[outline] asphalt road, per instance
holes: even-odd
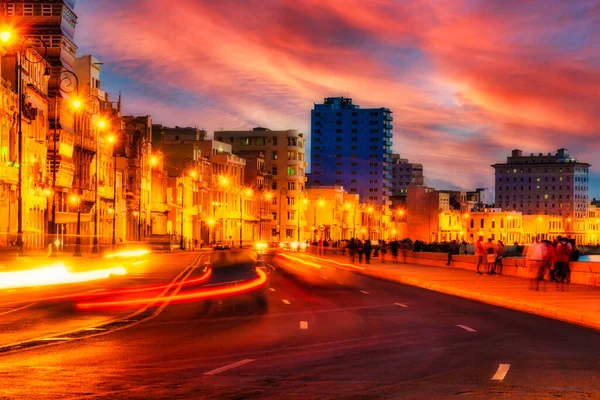
[[[265,263],[268,274],[268,310],[261,308],[251,295],[208,303],[160,304],[130,324],[104,330],[76,340],[55,341],[26,349],[16,349],[0,354],[0,398],[152,399],[179,398],[224,399],[312,399],[325,398],[358,399],[400,398],[420,399],[443,398],[518,398],[529,399],[600,398],[600,333],[583,328],[399,284],[382,281],[321,265],[304,265],[297,261],[268,258]],[[185,271],[185,262],[171,262],[168,280]],[[198,274],[196,269],[186,279],[191,279]]]

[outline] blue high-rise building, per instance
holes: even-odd
[[[358,193],[362,202],[367,202],[376,205],[389,205],[392,187],[391,181],[392,157],[392,112],[387,108],[360,109],[358,105],[352,104],[352,99],[341,97],[324,98],[323,104],[315,104],[311,114],[311,186],[325,186],[342,185],[348,193]]]

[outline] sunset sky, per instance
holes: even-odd
[[[325,97],[344,95],[363,107],[389,107],[394,113],[394,150],[414,162],[423,162],[428,185],[438,188],[493,187],[493,163],[505,160],[511,149],[520,148],[524,153],[553,152],[563,146],[581,161],[592,163],[590,197],[600,198],[600,134],[600,1],[509,0],[495,1],[471,0],[439,1],[380,0],[77,0],[75,11],[80,16],[75,38],[81,54],[93,54],[103,62],[103,88],[110,92],[122,91],[126,114],[151,115],[155,122],[173,126],[197,125],[208,131],[242,129],[263,126],[273,129],[297,129],[310,135],[310,109]]]

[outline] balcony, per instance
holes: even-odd
[[[391,122],[393,121],[393,117],[390,115],[386,115],[388,114],[384,115],[384,121],[388,121]]]
[[[386,137],[385,139],[384,137],[383,144],[387,146],[392,146],[392,142],[389,138]]]
[[[393,134],[390,132],[384,132],[383,137],[386,138],[391,138],[389,139],[393,138]]]
[[[393,125],[388,123],[384,123],[384,129],[391,130],[393,129]]]
[[[1,163],[0,166],[0,180],[10,182],[18,182],[18,168],[14,167],[15,166],[10,166],[5,163]]]
[[[71,133],[61,129],[57,130],[56,139],[56,145],[58,156],[73,157],[73,151],[75,139],[75,135]],[[54,148],[54,140],[55,136],[53,131],[48,131],[46,143],[49,153],[53,152]]]

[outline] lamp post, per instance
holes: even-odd
[[[184,229],[184,186],[183,181],[184,177],[182,177],[182,182],[180,182],[178,186],[181,188],[181,218],[180,239],[180,250],[185,250],[184,237],[183,233]]]
[[[77,212],[77,226],[75,248],[73,256],[78,257],[82,257],[81,248],[81,200],[83,193],[83,162],[84,132],[82,128],[81,130],[79,168],[78,179],[79,177],[78,194],[79,198]],[[98,97],[93,95],[86,96],[85,103],[86,111],[90,114],[95,114],[99,111],[100,105],[100,101]],[[82,104],[80,100],[76,99],[73,103],[75,110],[81,109]],[[97,200],[97,185],[96,187],[96,202]],[[97,209],[97,202],[96,207]]]
[[[143,184],[144,178],[144,171],[145,157],[150,155],[152,153],[153,147],[152,143],[149,141],[141,141],[140,144],[140,152],[142,155],[140,162],[140,185],[139,187],[140,193],[138,201],[138,212],[139,210],[138,219],[138,241],[141,241],[142,225],[142,207],[144,192]],[[146,221],[144,217],[144,225]],[[145,226],[144,229],[145,232]]]
[[[106,128],[107,124],[106,120],[100,119],[97,124],[96,137],[96,144],[95,177],[95,201],[94,224],[94,236],[93,240],[92,253],[96,254],[99,252],[98,245],[98,213],[99,209],[98,196],[98,161],[99,157],[98,136],[98,131]]]
[[[184,184],[185,180],[185,170],[193,166],[194,164],[194,160],[190,158],[185,158],[182,163],[182,172],[181,181],[179,185],[181,188],[181,196],[182,194],[181,203],[181,221],[180,244],[180,250],[185,250],[184,237],[184,219],[185,215],[184,204],[185,206],[184,200],[185,194],[184,190],[185,188]],[[195,174],[195,170],[193,173]]]
[[[108,137],[109,143],[113,144],[113,165],[114,169],[113,174],[113,206],[112,229],[112,241],[113,251],[116,244],[116,216],[117,212],[116,208],[117,192],[117,157],[116,140],[115,136],[112,135]]]
[[[283,186],[280,190],[280,195],[279,214],[279,223],[280,221],[279,227],[280,225],[279,232],[279,240],[281,243],[281,231],[283,227],[282,220],[282,214],[281,210],[282,206],[282,199],[284,195],[287,195],[287,189],[284,187]]]
[[[264,204],[263,205],[264,200],[262,190],[264,189],[261,189],[261,194],[259,204],[260,204],[259,209],[259,241],[262,241],[262,211]],[[267,192],[264,196],[269,202],[272,198],[272,194],[271,192]]]
[[[368,235],[369,241],[371,238],[371,221],[373,209],[372,205],[367,208],[368,214]]]
[[[19,249],[19,255],[23,255],[24,248],[23,235],[23,199],[22,195],[23,179],[22,165],[23,161],[23,142],[22,123],[24,96],[22,84],[22,65],[24,60],[31,64],[37,64],[44,61],[47,57],[47,46],[41,39],[35,38],[24,38],[19,49],[15,54],[15,86],[18,104],[18,119],[17,123],[18,129],[18,141],[17,145],[18,157],[18,198],[17,221],[17,239],[16,243]],[[43,47],[45,50],[45,57],[40,56],[38,59],[28,59],[28,50],[34,52],[36,47]],[[12,38],[12,32],[6,31],[0,32],[0,41],[8,44]],[[45,68],[44,76],[49,76],[50,72],[48,67]]]
[[[317,216],[317,204],[319,207],[323,207],[325,203],[325,202],[321,196],[318,196],[317,201],[315,201],[314,208],[314,220],[313,222],[315,227],[314,234],[314,241],[316,241],[317,240],[316,231],[318,228],[316,214]]]
[[[58,99],[60,93],[78,93],[78,78],[72,71],[64,70],[57,75],[57,80],[56,84],[57,90],[54,100],[54,124],[53,147],[53,157],[52,180],[53,188],[51,218],[51,234],[55,236],[52,247],[52,254],[55,256],[58,250],[59,240],[58,231],[56,221],[56,207],[57,155],[58,151],[57,147],[58,137],[58,122],[59,118],[58,107]]]
[[[244,195],[251,196],[252,194],[252,190],[248,188],[249,189],[242,189],[240,193],[240,228],[239,235],[240,233],[239,246],[241,249],[243,246],[243,209]]]
[[[297,228],[297,241],[300,242],[300,224],[301,206],[302,204],[306,205],[308,202],[307,195],[306,191],[302,190],[298,199],[299,201],[298,205]]]

